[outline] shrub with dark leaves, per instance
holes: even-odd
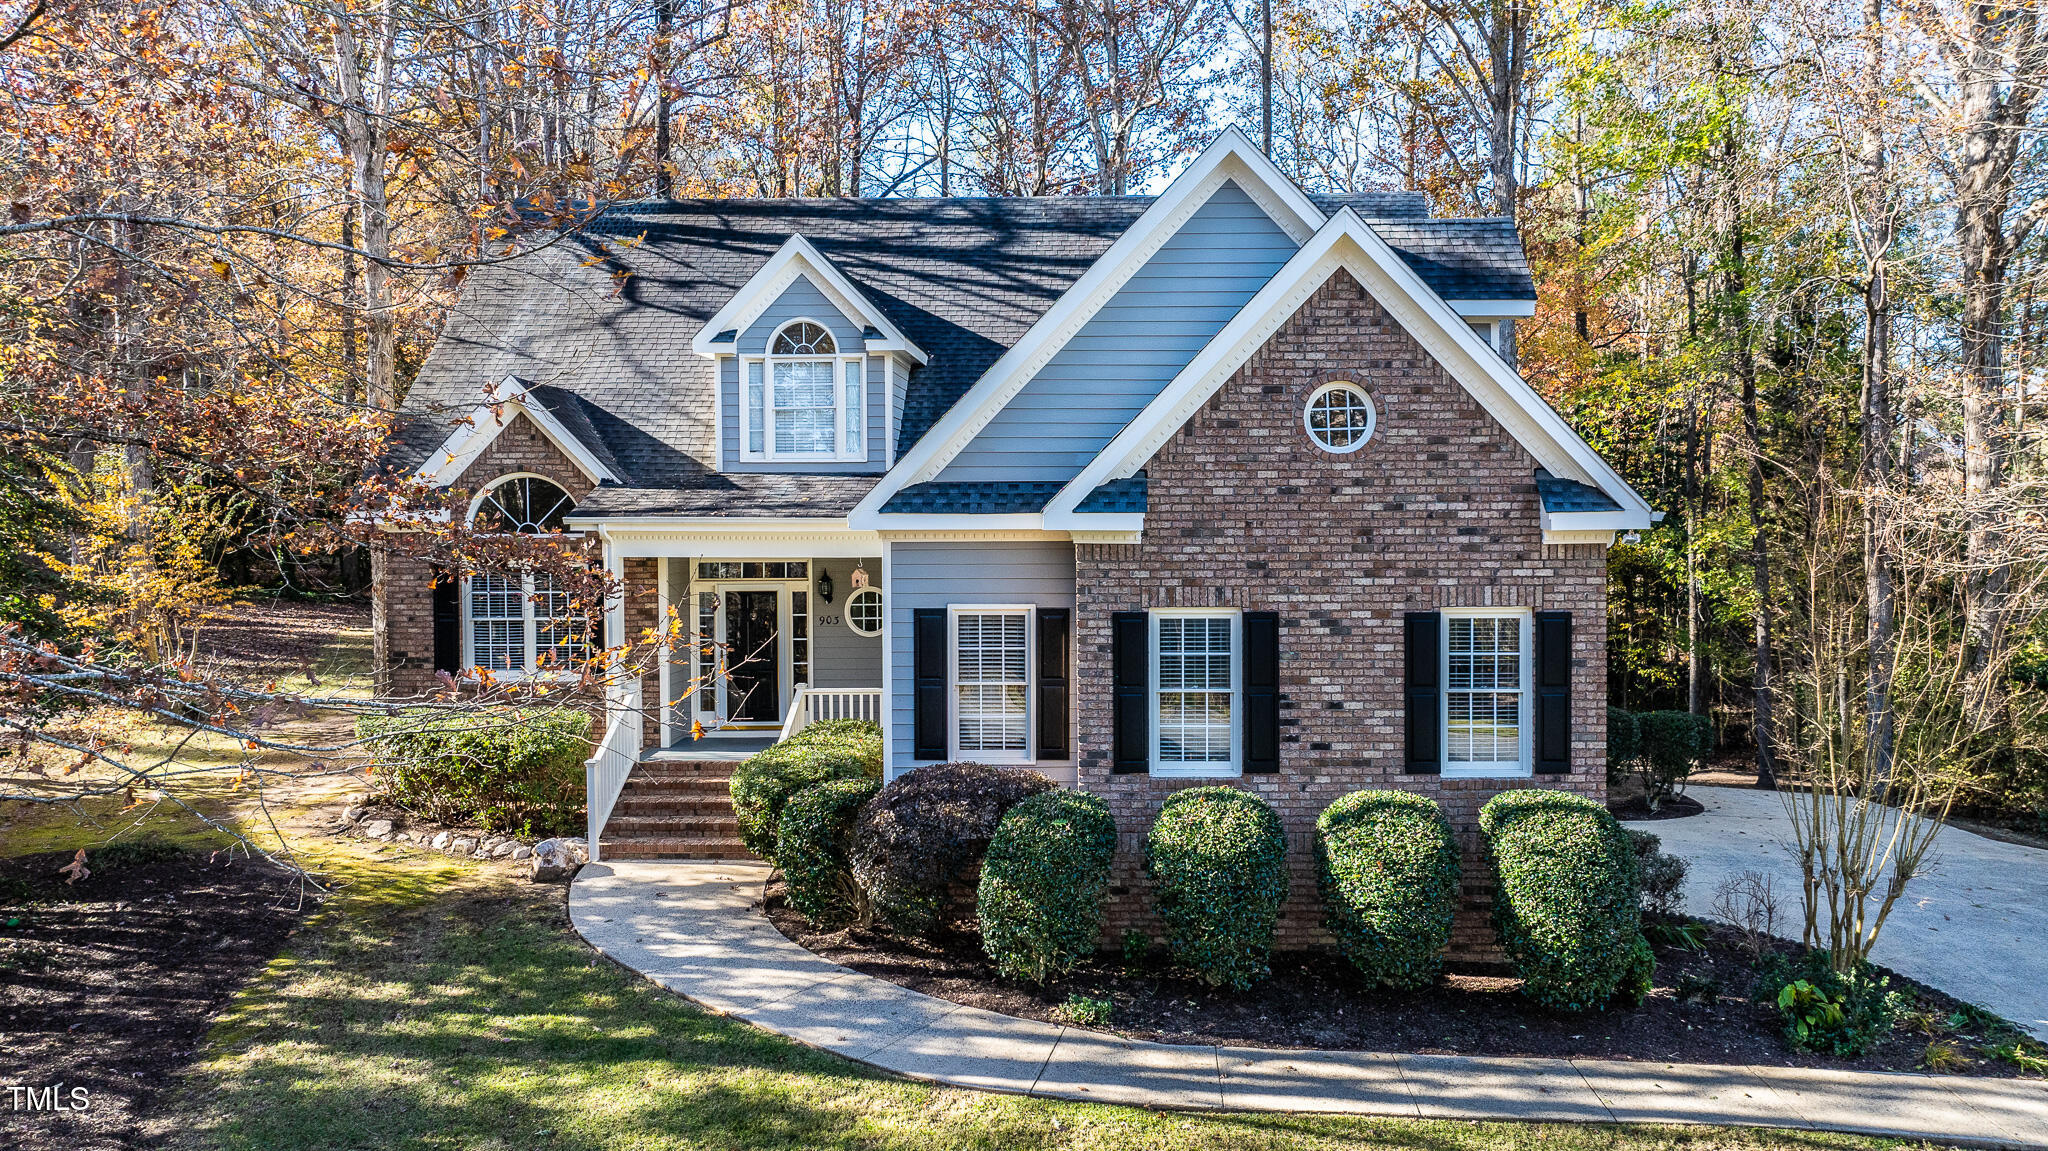
[[[1319,884],[1326,912],[1325,924],[1341,952],[1370,982],[1389,987],[1411,989],[1432,985],[1440,972],[1460,892],[1461,864],[1451,827],[1435,800],[1403,791],[1365,790],[1342,796],[1322,812],[1316,823],[1315,847]]]
[[[822,930],[836,929],[865,918],[865,901],[853,877],[849,857],[852,829],[861,808],[881,789],[880,781],[863,777],[830,780],[804,788],[786,801],[779,820],[776,847],[778,863],[784,874],[788,903],[813,926]]]
[[[1634,762],[1640,753],[1641,739],[1640,723],[1636,714],[1620,708],[1609,706],[1607,712],[1606,773],[1610,784],[1620,783],[1634,767]]]
[[[809,725],[791,738],[775,744],[742,762],[730,776],[729,791],[742,842],[755,855],[777,865],[777,835],[782,809],[792,795],[812,785],[834,779],[879,779],[882,773],[882,743],[879,725],[869,721],[835,720]]]
[[[1278,912],[1287,890],[1284,834],[1280,820],[1267,803],[1248,792],[1227,787],[1203,787],[1176,792],[1167,798],[1146,842],[1146,863],[1172,959],[1210,985],[1246,989],[1268,974],[1268,963]]]
[[[1042,985],[1063,976],[1098,947],[1117,829],[1107,804],[1100,797],[1070,789],[1059,789],[1023,799],[1005,814],[983,862],[976,906],[986,953],[996,962],[1001,975]]]
[[[1496,796],[1481,810],[1480,825],[1496,880],[1493,915],[1504,949],[1524,979],[1524,994],[1556,1010],[1577,1011],[1603,1007],[1617,998],[1638,1004],[1649,989],[1655,960],[1641,930],[1640,878],[1634,845],[1615,819],[1600,805],[1570,792],[1531,789],[1506,791]]]
[[[855,825],[852,853],[854,876],[868,897],[875,919],[896,934],[925,935],[962,914],[951,889],[973,878],[1006,812],[1021,800],[1056,787],[1036,771],[960,762],[917,767],[887,784],[862,810]]]
[[[1683,907],[1683,890],[1689,867],[1682,858],[1661,852],[1661,838],[1651,833],[1627,828],[1627,833],[1635,850],[1641,881],[1641,904],[1644,911],[1667,916],[1677,916]]]
[[[1653,711],[1637,715],[1640,744],[1637,762],[1644,782],[1647,802],[1653,811],[1673,796],[1712,751],[1713,735],[1711,717],[1680,711]]]
[[[358,719],[357,730],[378,758],[383,786],[396,805],[435,821],[479,824],[489,830],[547,834],[579,827],[583,811],[584,763],[591,753],[589,713],[571,708],[508,709],[477,714],[454,714],[423,710]]]

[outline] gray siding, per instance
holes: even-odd
[[[1206,345],[1297,250],[1293,241],[1233,182],[1226,182],[1047,364],[940,474],[939,481],[1066,480],[1077,474]]]
[[[1073,607],[1075,603],[1075,564],[1072,544],[1054,541],[996,541],[986,542],[897,543],[891,548],[889,631],[891,646],[891,769],[913,767],[914,660],[912,646],[912,612],[917,609],[976,604],[1030,604],[1043,607]]]
[[[883,637],[863,637],[844,623],[844,607],[853,590],[850,577],[856,563],[850,560],[812,560],[814,574],[810,615],[813,687],[874,688],[882,687]],[[826,604],[816,595],[816,573],[829,570],[834,584],[834,602]],[[880,587],[883,567],[879,556],[860,561],[869,575],[871,586]]]
[[[742,463],[740,457],[740,398],[738,361],[730,356],[720,358],[720,431],[725,471],[738,473],[792,471],[812,473],[875,472],[886,466],[886,413],[891,397],[885,396],[881,356],[868,357],[865,394],[867,462]],[[740,355],[763,355],[772,332],[788,321],[802,316],[827,325],[843,353],[863,347],[862,326],[843,315],[807,277],[800,276],[735,341]]]

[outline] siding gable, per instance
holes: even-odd
[[[739,437],[740,415],[739,363],[732,355],[718,358],[720,398],[720,435],[724,471],[738,473],[788,472],[821,473],[872,472],[882,470],[886,464],[889,388],[884,379],[884,356],[868,357],[866,381],[867,428],[864,441],[869,452],[866,462],[801,462],[783,463],[741,462]],[[864,347],[862,323],[842,313],[807,275],[800,275],[736,338],[736,352],[748,356],[764,355],[773,332],[792,319],[805,318],[826,325],[843,353]]]
[[[1134,418],[1298,250],[1294,240],[1234,181],[1225,181],[1131,279],[1105,304],[938,476],[940,481],[1065,480],[1077,474]]]

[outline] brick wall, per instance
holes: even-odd
[[[1436,796],[1443,804],[1466,852],[1467,891],[1454,934],[1455,957],[1493,958],[1487,884],[1478,848],[1477,811],[1490,796],[1507,787],[1556,786],[1604,799],[1605,554],[1599,546],[1546,547],[1541,541],[1532,459],[1352,278],[1341,271],[1150,461],[1146,538],[1137,545],[1084,544],[1077,547],[1077,697],[1080,785],[1109,799],[1121,829],[1110,911],[1110,943],[1127,926],[1156,932],[1142,873],[1142,841],[1165,797],[1177,788],[1219,782],[1111,774],[1110,627],[1112,612],[1168,606],[1230,606],[1281,613],[1281,771],[1233,781],[1270,801],[1285,822],[1292,873],[1290,895],[1280,922],[1280,947],[1299,947],[1322,939],[1311,848],[1314,819],[1333,799],[1362,787],[1394,787]],[[1402,621],[1404,612],[1470,604],[1572,611],[1574,619],[1573,767],[1570,774],[1515,781],[1443,779],[1403,774]],[[1334,456],[1311,443],[1302,427],[1303,406],[1316,387],[1340,378],[1361,384],[1373,395],[1379,421],[1373,440],[1356,453]]]
[[[432,691],[436,686],[430,566],[420,561],[396,555],[385,564],[378,595],[386,621],[382,652],[377,653],[384,693],[403,696]],[[580,500],[594,485],[524,414],[517,414],[453,484],[467,499],[491,481],[510,473],[525,472],[544,476]]]

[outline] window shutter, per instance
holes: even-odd
[[[1037,736],[1036,759],[1043,761],[1061,761],[1071,758],[1070,731],[1068,634],[1070,611],[1065,608],[1039,608],[1037,612],[1037,671],[1036,684]]]
[[[948,748],[946,682],[947,613],[944,608],[922,608],[913,610],[914,687],[913,757],[922,760],[943,760]]]
[[[446,568],[436,566],[431,569],[432,585],[433,657],[435,670],[459,676],[463,669],[460,581]]]
[[[1147,612],[1115,612],[1112,619],[1113,693],[1113,773],[1143,773],[1149,770],[1149,723],[1147,711],[1149,624]]]
[[[1571,771],[1571,681],[1572,613],[1555,611],[1534,613],[1534,693],[1535,697],[1534,772],[1544,774],[1565,774]]]
[[[1405,659],[1404,688],[1405,726],[1405,772],[1412,774],[1440,774],[1442,754],[1441,675],[1441,615],[1437,612],[1410,612],[1405,615]]]
[[[1245,772],[1250,773],[1275,773],[1279,771],[1279,616],[1276,612],[1259,611],[1244,613],[1242,624],[1244,670],[1245,732]]]

